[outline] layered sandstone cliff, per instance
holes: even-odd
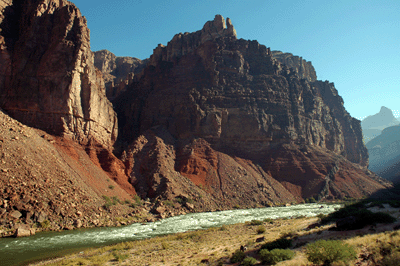
[[[107,50],[102,50],[94,52],[94,65],[102,72],[105,82],[107,98],[113,99],[123,92],[126,88],[126,86],[131,84],[134,80],[134,76],[140,73],[148,62],[148,59],[142,60],[132,57],[118,57],[114,55],[114,54]]]
[[[362,140],[360,121],[351,117],[343,106],[343,101],[332,83],[315,81],[316,76],[309,66],[308,73],[298,70],[306,64],[300,59],[300,65],[285,65],[284,60],[275,58],[269,49],[255,41],[238,40],[230,19],[226,23],[222,16],[217,15],[213,21],[207,22],[202,30],[193,33],[177,34],[166,46],[160,45],[155,49],[148,65],[129,90],[115,101],[121,127],[120,143],[131,143],[154,127],[160,127],[171,135],[170,145],[175,168],[161,174],[155,170],[155,174],[167,183],[172,182],[177,174],[185,176],[195,183],[203,184],[210,191],[222,191],[214,194],[215,198],[232,200],[234,196],[222,194],[233,188],[225,189],[221,185],[221,172],[211,170],[225,164],[222,160],[226,156],[233,160],[225,168],[231,179],[238,178],[241,185],[235,190],[245,192],[246,181],[253,180],[260,186],[270,187],[262,183],[274,179],[280,181],[285,187],[282,198],[289,201],[294,196],[298,200],[312,196],[323,198],[362,197],[386,186],[380,178],[367,170],[368,154]],[[142,186],[145,195],[168,193],[167,187],[154,187],[157,182],[149,182],[144,187],[133,169],[131,173],[131,179],[139,191]],[[228,171],[229,167],[237,167],[240,160],[251,162],[251,169],[261,169],[260,179]],[[147,162],[130,159],[125,162],[132,169],[139,165],[143,170],[149,163],[162,165],[158,156]],[[221,154],[221,156],[199,156],[195,143],[201,142],[210,148],[208,154]],[[132,146],[124,151],[134,157],[138,150]],[[255,190],[251,196],[267,195],[261,190]]]
[[[295,73],[300,77],[298,78],[304,78],[308,80],[309,81],[316,81],[317,77],[316,72],[311,62],[304,60],[302,57],[296,56],[290,53],[284,53],[280,51],[272,51],[272,56],[280,62],[285,65],[289,68],[292,68]]]
[[[1,58],[0,81],[0,106],[12,116],[25,124],[45,130],[50,133],[60,135],[67,135],[83,143],[87,143],[92,140],[111,149],[118,132],[117,118],[111,104],[106,97],[104,81],[101,72],[94,67],[94,60],[89,41],[90,37],[85,18],[81,14],[77,7],[67,0],[44,0],[38,1],[28,0],[26,1],[2,1],[0,28],[0,54]]]

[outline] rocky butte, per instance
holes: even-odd
[[[351,117],[343,107],[343,101],[332,83],[318,81],[311,63],[293,55],[274,52],[255,41],[238,39],[231,20],[218,15],[197,32],[178,34],[165,46],[159,44],[148,61],[116,57],[107,51],[92,53],[86,20],[75,5],[65,0],[37,0],[17,1],[5,0],[0,2],[0,108],[1,129],[0,180],[0,224],[7,230],[20,230],[31,233],[30,226],[35,223],[49,224],[49,229],[70,229],[83,226],[118,225],[118,219],[133,222],[153,219],[152,214],[162,217],[197,211],[208,211],[238,207],[257,207],[300,202],[311,197],[323,200],[363,197],[391,185],[368,170],[368,154],[362,140],[360,121]],[[118,204],[118,199],[130,201],[135,194],[147,202],[139,206]],[[106,78],[109,94],[106,98]]]
[[[218,15],[212,21],[207,22],[201,30],[193,33],[176,34],[166,46],[161,44],[156,48],[143,72],[136,76],[135,82],[118,98],[113,101],[118,114],[120,130],[118,148],[135,188],[142,197],[156,197],[160,195],[169,199],[182,195],[194,197],[198,203],[213,202],[219,206],[248,205],[266,205],[278,202],[299,201],[311,197],[326,199],[353,197],[362,197],[387,186],[378,176],[368,170],[368,154],[362,140],[360,121],[351,117],[343,106],[343,101],[332,83],[316,80],[315,71],[310,63],[289,54],[274,53],[256,41],[238,39],[231,20]],[[201,196],[200,190],[213,200]]]

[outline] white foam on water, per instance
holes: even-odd
[[[33,251],[48,252],[56,250],[68,249],[80,247],[98,246],[100,244],[109,244],[152,237],[160,235],[176,233],[212,227],[216,227],[228,224],[244,223],[245,221],[284,218],[292,218],[300,216],[305,216],[309,217],[321,214],[328,214],[341,207],[339,204],[334,205],[320,204],[303,204],[285,207],[275,207],[240,210],[232,210],[216,212],[196,213],[172,217],[151,223],[141,224],[139,223],[117,228],[100,228],[62,232],[40,233],[35,236],[16,239],[0,239],[0,258],[3,254],[9,256]]]

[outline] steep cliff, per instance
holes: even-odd
[[[275,187],[266,180],[279,180],[284,186],[282,198],[289,202],[293,196],[298,200],[313,196],[324,198],[362,197],[388,185],[367,170],[368,154],[362,141],[360,121],[351,117],[343,107],[343,101],[331,82],[314,81],[312,72],[306,74],[299,71],[299,66],[288,66],[276,59],[269,49],[255,41],[239,40],[229,18],[226,23],[222,16],[217,15],[214,20],[206,23],[202,30],[192,33],[176,34],[166,47],[160,44],[154,51],[146,68],[127,91],[114,101],[118,114],[122,132],[119,143],[131,143],[154,127],[159,127],[170,135],[170,154],[174,154],[175,168],[161,174],[153,167],[149,167],[167,183],[179,174],[205,186],[209,191],[222,191],[213,196],[220,200],[233,197],[222,194],[229,191],[220,187],[221,173],[212,169],[224,164],[220,159],[227,155],[232,161],[224,169],[230,173],[231,178],[239,178],[243,190],[250,178],[227,169],[236,166],[238,162],[251,162],[251,168],[263,170],[256,182],[267,188]],[[136,173],[132,170],[131,179],[138,189],[148,196],[165,193],[170,195],[167,188],[154,185],[159,181],[149,182],[143,191]],[[209,147],[209,154],[221,154],[205,161],[197,150],[198,145],[193,143],[203,143],[203,147]],[[141,161],[141,167],[157,162],[162,164],[158,156],[146,162]],[[266,194],[261,190],[255,191],[251,195],[258,198]],[[125,160],[128,167],[134,170],[135,160]],[[135,155],[137,148],[131,147],[124,152]]]
[[[292,68],[300,78],[304,78],[308,80],[309,81],[316,81],[317,77],[316,72],[311,62],[304,60],[302,57],[296,56],[290,53],[284,53],[280,51],[272,51],[272,56],[284,65],[285,65],[289,68]]]
[[[25,124],[42,129],[53,134],[70,136],[82,143],[87,143],[93,140],[111,150],[118,132],[117,118],[112,106],[105,95],[105,87],[101,72],[95,68],[93,54],[90,49],[90,37],[85,18],[81,14],[77,7],[67,0],[44,0],[38,1],[29,0],[25,1],[1,1],[0,44],[1,69],[0,78],[0,106],[12,116]]]
[[[94,64],[103,74],[105,81],[107,98],[113,99],[123,92],[126,88],[133,80],[135,75],[141,72],[149,60],[141,60],[137,58],[131,57],[117,57],[112,53],[106,50],[103,50],[94,52]]]

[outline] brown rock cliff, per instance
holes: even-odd
[[[137,58],[129,57],[117,57],[112,53],[106,50],[102,50],[100,51],[94,52],[94,64],[103,74],[105,80],[106,90],[107,97],[112,100],[125,90],[127,85],[129,85],[134,81],[134,76],[142,71],[148,61],[147,59],[141,60]]]
[[[304,78],[308,80],[309,81],[316,81],[317,77],[316,72],[311,62],[304,60],[302,57],[296,56],[290,53],[284,53],[280,51],[272,51],[272,56],[284,65],[289,68],[291,68],[296,72],[299,77],[300,78]]]
[[[104,82],[101,72],[94,67],[94,61],[89,42],[90,38],[85,19],[77,8],[69,1],[44,0],[40,1],[30,0],[26,1],[3,1],[0,38],[1,46],[0,106],[12,116],[25,124],[45,130],[50,133],[67,135],[83,143],[87,143],[91,139],[111,149],[118,132],[117,119],[111,104],[106,98]]]
[[[298,200],[312,196],[328,198],[358,197],[369,194],[388,185],[377,176],[367,170],[368,154],[362,140],[360,121],[351,117],[343,107],[343,101],[332,83],[319,81],[315,81],[312,73],[305,74],[286,65],[275,58],[269,49],[255,41],[248,41],[237,38],[230,20],[228,29],[222,17],[217,15],[213,21],[207,22],[202,30],[193,33],[177,34],[166,46],[160,45],[155,49],[148,65],[127,92],[119,97],[115,102],[121,125],[121,143],[129,143],[154,126],[160,126],[170,133],[177,144],[173,145],[176,154],[183,153],[179,145],[202,138],[216,153],[261,165],[264,172],[263,179],[274,178],[282,183],[289,192],[284,197],[289,200],[294,195]],[[195,182],[204,182],[204,176],[210,175],[209,180],[219,180],[219,175],[210,171],[189,170],[197,165],[203,165],[204,161],[197,159],[175,160],[176,165],[175,170]],[[302,155],[305,148],[312,158]],[[331,168],[336,165],[340,168],[332,172]],[[359,177],[357,183],[353,179],[353,175]],[[314,162],[313,158],[320,158],[320,162]],[[261,194],[264,192],[255,192],[252,196]],[[216,197],[220,199],[226,197],[220,195]],[[301,65],[306,64],[300,59]]]

